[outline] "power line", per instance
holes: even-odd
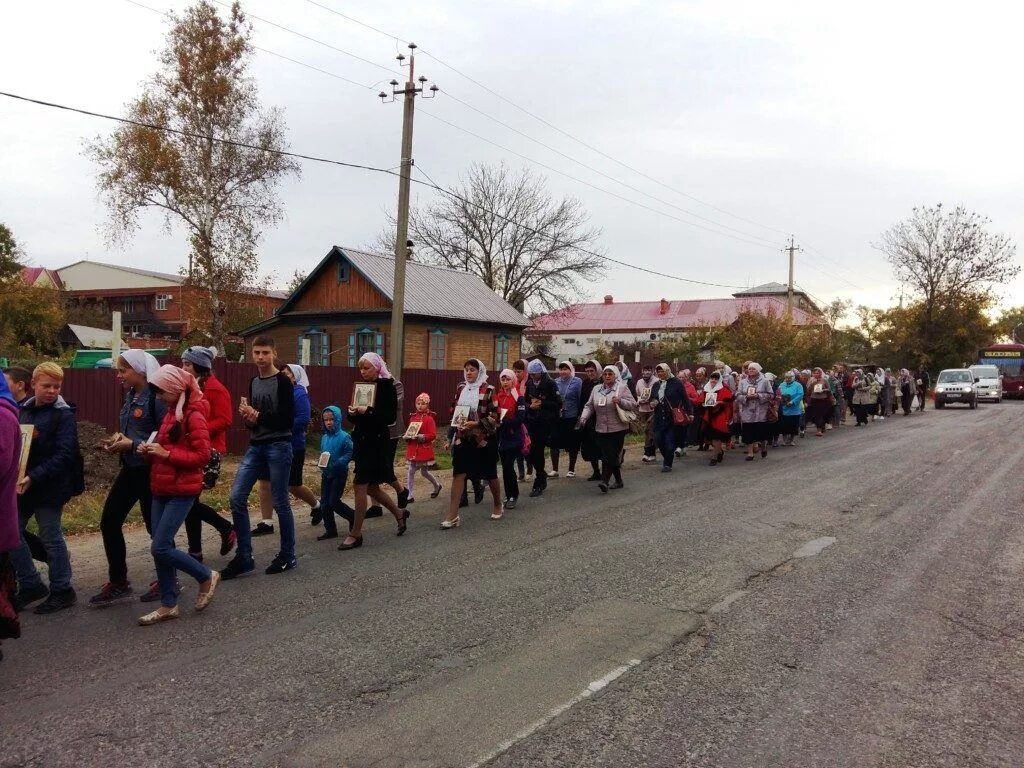
[[[205,135],[135,119],[112,115],[0,91],[0,96],[23,102],[106,120],[174,134],[189,138],[248,149],[303,160],[378,173],[398,178],[398,173],[392,170],[369,165],[338,160],[291,151],[274,149],[234,140]],[[567,243],[527,225],[504,216],[435,183],[412,179],[414,183],[430,188],[497,217],[509,223],[547,239],[556,245],[569,246],[581,252],[633,269],[651,274],[694,284],[728,288],[742,288],[742,286],[719,284],[662,273],[643,267],[614,259],[595,251]]]
[[[535,120],[587,149],[656,184],[718,212],[743,222],[785,235],[789,235],[787,231],[735,214],[667,184],[585,142],[508,98],[423,48],[419,48],[419,52],[429,57],[461,77]],[[313,0],[305,1],[342,18],[392,39],[407,42],[400,37],[386,32],[346,14],[342,13]]]

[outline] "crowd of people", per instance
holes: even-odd
[[[213,373],[216,350],[197,346],[184,352],[180,366],[163,365],[143,350],[125,350],[115,362],[116,373],[126,391],[117,429],[101,446],[119,457],[119,471],[107,494],[100,523],[109,576],[88,604],[98,608],[133,598],[123,528],[130,512],[137,504],[150,537],[155,576],[139,599],[157,606],[137,620],[145,627],[179,617],[180,573],[197,581],[196,612],[208,608],[221,582],[255,572],[252,537],[274,534],[274,512],[281,546],[263,572],[276,575],[297,568],[293,496],[309,505],[311,525],[324,527],[317,540],[340,539],[338,551],[362,547],[366,518],[391,513],[397,537],[406,533],[417,476],[428,484],[431,498],[440,497],[444,484],[432,473],[439,441],[452,455],[452,478],[440,529],[457,529],[471,492],[477,505],[490,493],[492,521],[515,509],[527,484],[530,499],[546,494],[549,480],[584,469],[601,494],[622,488],[626,438],[632,432],[643,445],[642,463],[658,463],[666,474],[688,447],[709,454],[709,466],[721,465],[730,449],[741,448],[746,461],[768,458],[770,449],[794,445],[812,429],[818,439],[853,419],[856,427],[925,408],[930,381],[926,370],[793,369],[778,377],[751,360],[735,372],[724,362],[674,373],[667,363],[644,367],[636,379],[626,365],[586,361],[580,377],[570,361],[559,362],[553,377],[540,360],[519,360],[491,381],[484,361],[468,359],[445,419],[438,416],[427,393],[419,393],[406,423],[403,388],[378,353],[359,358],[357,395],[349,405],[328,404],[320,410],[319,498],[303,483],[311,408],[308,376],[300,365],[279,366],[273,339],[258,336],[250,346],[255,371],[245,395],[233,397]],[[61,396],[64,374],[56,363],[42,363],[32,370],[9,368],[0,382],[0,638],[18,636],[18,613],[35,604],[35,614],[54,614],[78,602],[61,521],[64,506],[85,487],[74,407]],[[202,501],[204,492],[217,485],[227,433],[237,414],[249,432],[249,445],[236,470],[230,494],[230,520]],[[204,522],[220,536],[220,556],[234,555],[219,571],[207,566],[201,542]],[[261,520],[252,528],[248,500],[256,487]],[[408,469],[403,484],[394,471],[401,446]],[[351,474],[354,507],[342,501]],[[187,550],[177,549],[175,538],[184,525]],[[41,578],[36,561],[48,564],[48,584]],[[26,527],[34,518],[38,534]],[[22,457],[22,434],[29,449]]]

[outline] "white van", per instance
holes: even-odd
[[[1002,383],[998,368],[994,365],[972,365],[969,369],[974,377],[978,400],[989,400],[1000,403],[1003,396]]]

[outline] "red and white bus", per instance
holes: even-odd
[[[998,344],[987,347],[979,351],[978,358],[978,365],[993,365],[998,368],[1002,379],[1003,397],[1018,398],[1024,397],[1024,344],[1015,344]]]

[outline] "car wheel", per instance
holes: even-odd
[[[969,407],[971,410],[976,409],[978,404],[977,401],[978,400],[974,400],[970,402]]]

